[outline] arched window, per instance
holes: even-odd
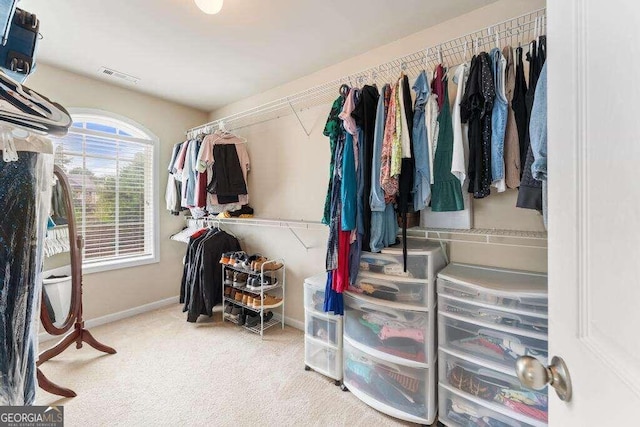
[[[56,147],[55,162],[67,172],[72,189],[78,232],[84,236],[83,266],[89,272],[140,265],[159,261],[158,241],[157,152],[159,141],[152,133],[128,119],[98,110],[69,109],[74,122],[66,137],[53,140]]]

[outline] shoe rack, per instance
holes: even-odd
[[[284,330],[284,322],[286,275],[286,266],[283,258],[265,261],[260,267],[260,272],[228,264],[222,264],[223,296],[223,321],[229,321],[263,337],[266,330],[278,325]],[[240,313],[236,315],[227,312],[229,306],[240,307]],[[267,300],[265,305],[266,296],[276,296],[281,301],[271,303]],[[259,316],[259,322],[255,325],[247,323],[250,317]],[[268,319],[264,319],[270,310],[274,314]]]

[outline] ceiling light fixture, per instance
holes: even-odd
[[[220,12],[223,6],[223,0],[194,0],[196,4],[204,13],[212,15]]]

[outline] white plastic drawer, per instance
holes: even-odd
[[[395,417],[410,421],[426,424],[432,423],[436,412],[435,393],[436,389],[435,380],[435,371],[430,368],[417,368],[409,367],[379,359],[363,352],[350,345],[348,341],[345,341],[344,354],[344,383],[353,393],[374,408]]]
[[[459,358],[442,351],[439,354],[439,379],[440,383],[487,402],[504,407],[507,414],[513,412],[512,416],[519,416],[530,418],[532,423],[548,423],[548,399],[547,390],[537,391],[523,387],[515,375],[510,375],[483,365]]]
[[[342,319],[339,317],[328,317],[316,314],[307,311],[305,314],[305,332],[307,336],[331,346],[341,346],[342,342]]]
[[[541,427],[538,423],[531,424],[511,417],[502,412],[489,408],[485,403],[476,399],[471,399],[466,397],[451,390],[446,386],[440,385],[438,394],[439,400],[439,409],[438,418],[440,422],[446,426],[451,427],[487,426],[496,427]]]
[[[509,311],[502,310],[497,307],[480,303],[471,303],[462,299],[444,294],[438,295],[438,307],[439,311],[453,314],[467,318],[472,322],[477,320],[488,323],[516,328],[526,332],[535,332],[544,334],[548,334],[548,323],[547,316],[535,316]]]
[[[405,277],[424,280],[428,279],[429,265],[429,255],[408,255],[407,260],[407,270],[404,272],[404,264],[402,254],[373,253],[363,252],[360,259],[360,271],[383,274],[388,276]]]
[[[325,296],[325,287],[317,287],[305,282],[304,285],[304,293],[305,309],[312,310],[318,312],[323,312],[323,308]]]
[[[447,295],[479,303],[498,306],[505,310],[521,312],[527,314],[537,314],[546,315],[548,311],[547,276],[543,274],[538,273],[509,270],[462,264],[451,264],[438,273],[438,282],[437,289],[438,295]]]
[[[365,300],[360,297],[355,297],[350,294],[345,294],[344,298],[345,316],[345,335],[354,341],[374,351],[390,355],[392,359],[404,359],[425,364],[431,363],[435,353],[435,329],[433,324],[434,316],[433,312],[425,312],[397,309],[385,306],[383,302],[377,303],[373,300]]]
[[[360,272],[355,284],[349,289],[364,295],[383,300],[392,301],[419,307],[432,307],[435,303],[435,286],[431,283],[410,278],[396,277],[373,273],[364,272]]]
[[[463,318],[448,314],[440,313],[438,317],[439,337],[438,336],[440,347],[456,350],[487,361],[499,363],[507,369],[514,369],[516,360],[519,356],[528,355],[538,358],[543,364],[547,365],[548,345],[546,335],[538,334],[524,334],[514,328],[492,328],[490,324],[480,324],[467,322]]]
[[[319,373],[334,379],[338,380],[342,379],[342,356],[340,350],[323,344],[311,339],[305,339],[305,365]]]

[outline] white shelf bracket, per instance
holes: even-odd
[[[446,264],[449,264],[449,258],[446,250],[446,246],[443,240],[441,240],[441,236],[439,232],[437,234],[438,236],[439,244],[442,250],[443,255],[445,259]]]
[[[307,246],[297,233],[295,232],[293,228],[289,227],[287,227],[289,230],[294,236],[298,241],[305,249],[307,251],[313,247],[311,246]]]
[[[290,100],[287,99],[287,102],[293,113],[298,121],[304,132],[308,137],[310,136],[311,132],[307,130],[298,113],[293,106],[290,101]]]

